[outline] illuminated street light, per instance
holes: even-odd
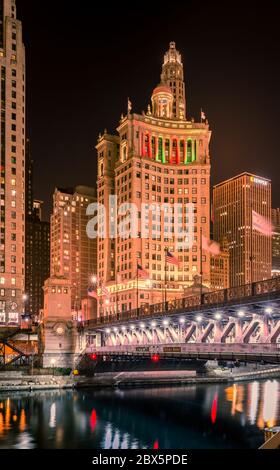
[[[91,278],[91,280],[92,284],[96,284],[97,282],[97,276],[93,275]]]
[[[215,315],[215,319],[218,320],[219,320],[223,317],[222,316],[220,313],[216,313]]]
[[[270,314],[271,314],[273,310],[272,309],[271,307],[267,307],[265,310],[265,313]]]
[[[163,323],[164,326],[168,326],[169,325],[169,321],[168,320],[164,320]]]
[[[121,329],[123,332],[126,331],[126,327],[122,326],[124,327],[121,327]]]
[[[140,328],[143,328],[141,329],[145,328],[145,324],[143,323],[141,323],[140,326]]]
[[[28,300],[28,295],[27,294],[23,294],[22,299],[24,302]]]
[[[151,324],[152,328],[155,328],[156,326],[156,322],[152,322]]]
[[[117,333],[118,331],[118,329],[116,328],[114,328],[114,332]]]
[[[131,330],[135,330],[135,326],[133,324],[131,327]]]
[[[106,329],[106,333],[109,334],[111,333],[111,331],[108,327],[108,329]]]
[[[201,316],[197,316],[196,319],[197,322],[201,322],[202,321],[202,317]]]
[[[242,318],[246,315],[245,314],[241,309],[239,312],[238,310],[238,315],[241,319]]]
[[[109,306],[108,305],[110,304],[110,300],[108,299],[105,300],[105,305]]]
[[[179,322],[181,323],[179,324],[184,324],[185,322],[185,318],[180,318]]]

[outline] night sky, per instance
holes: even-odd
[[[213,132],[211,148],[213,184],[244,171],[249,171],[272,179],[274,206],[280,206],[280,155],[279,146],[280,128],[280,71],[279,2],[268,0],[260,5],[256,2],[190,1],[147,1],[125,3],[97,2],[61,0],[17,0],[18,18],[22,20],[27,57],[27,131],[32,143],[32,155],[35,162],[35,196],[45,201],[47,215],[51,207],[53,190],[57,186],[67,187],[81,184],[96,185],[96,154],[94,149],[99,132],[107,128],[111,133],[117,127],[121,113],[126,112],[128,95],[132,101],[134,113],[147,109],[152,91],[159,81],[163,56],[171,41],[176,41],[176,46],[183,56],[187,94],[187,108],[188,118],[200,119],[200,107],[205,111]]]

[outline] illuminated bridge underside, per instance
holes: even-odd
[[[107,359],[121,361],[126,360],[148,359],[156,355],[161,359],[172,360],[216,360],[231,361],[252,362],[261,361],[269,363],[280,363],[280,344],[223,344],[219,343],[209,344],[205,343],[195,344],[178,343],[177,345],[172,343],[164,345],[140,346],[136,345],[134,346],[128,345],[116,347],[103,347],[99,348],[89,347],[87,350],[87,354],[95,353],[97,360],[104,360],[104,356]]]
[[[280,277],[239,287],[176,300],[172,303],[155,305],[150,306],[148,310],[140,309],[122,313],[110,317],[98,319],[85,325],[86,330],[101,333],[101,342],[102,346],[118,348],[128,346],[149,345],[206,343],[207,344],[227,344],[229,348],[234,344],[247,344],[274,345],[280,341]]]

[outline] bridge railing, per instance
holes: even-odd
[[[89,354],[96,352],[102,353],[119,352],[125,352],[129,353],[136,352],[146,352],[151,353],[155,352],[169,353],[192,352],[198,353],[209,352],[224,353],[222,352],[237,353],[244,353],[249,354],[260,353],[258,354],[272,353],[276,355],[280,354],[280,344],[258,343],[243,344],[237,343],[170,343],[160,344],[127,345],[97,347],[92,346],[87,348],[86,353]]]
[[[211,292],[206,292],[201,295],[199,294],[179,299],[175,299],[171,301],[155,304],[131,310],[100,317],[96,319],[84,322],[83,325],[87,327],[101,327],[112,323],[121,321],[123,322],[158,315],[164,315],[169,312],[173,312],[183,310],[187,313],[192,311],[192,309],[207,306],[220,305],[228,302],[241,301],[253,297],[280,291],[280,275],[278,277],[262,281],[254,282],[254,283]]]

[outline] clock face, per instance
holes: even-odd
[[[61,336],[62,335],[64,334],[64,328],[61,326],[60,326],[56,329],[56,333]]]
[[[11,302],[10,305],[11,310],[14,311],[18,308],[18,304],[15,302]]]

